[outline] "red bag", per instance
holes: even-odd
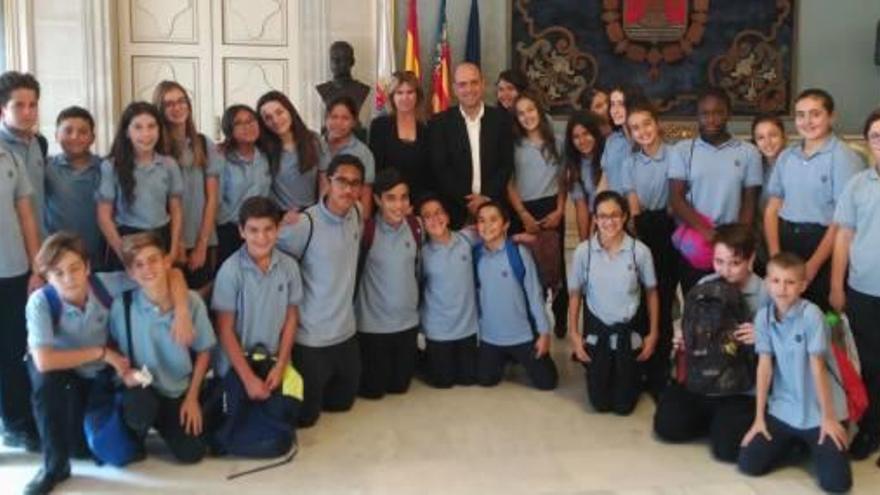
[[[866,389],[860,375],[849,358],[846,350],[836,344],[832,344],[832,352],[836,361],[840,376],[836,376],[833,372],[830,373],[834,379],[845,391],[849,416],[849,420],[854,423],[859,422],[868,408],[869,400]]]

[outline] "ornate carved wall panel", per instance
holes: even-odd
[[[268,90],[274,89],[283,90],[288,87],[288,64],[286,60],[239,58],[228,58],[223,61],[224,68],[223,75],[224,97],[223,107],[227,107],[233,104],[242,103],[253,106],[259,97]]]
[[[154,88],[160,82],[164,80],[174,80],[181,84],[187,91],[194,106],[194,115],[199,115],[199,69],[199,62],[198,58],[178,57],[167,57],[133,56],[132,61],[132,95],[135,100],[151,101]]]
[[[287,0],[249,0],[245,2],[232,0],[223,0],[222,4],[223,28],[223,41],[227,44],[270,46],[284,46],[288,45],[287,34]]]
[[[196,0],[129,0],[131,16],[131,43],[198,43],[198,5]]]

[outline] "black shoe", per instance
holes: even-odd
[[[868,457],[880,447],[880,435],[859,431],[854,438],[849,448],[850,457],[855,460],[862,460]]]
[[[70,470],[69,468],[61,472],[54,473],[45,471],[42,467],[36,475],[24,488],[23,495],[42,495],[51,493],[55,486],[70,477]]]
[[[3,435],[3,444],[8,447],[19,448],[24,448],[27,452],[34,453],[40,452],[40,439],[35,433],[29,432],[12,432],[6,431]]]

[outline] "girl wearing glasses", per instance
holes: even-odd
[[[820,89],[806,89],[797,97],[795,104],[795,124],[803,141],[786,149],[779,157],[767,185],[769,199],[764,218],[764,228],[770,257],[782,251],[795,253],[806,261],[808,287],[803,297],[825,309],[829,308],[828,300],[830,281],[830,260],[837,228],[832,222],[835,205],[848,180],[863,167],[863,162],[854,151],[834,135],[833,126],[835,117],[833,97],[825,91]]]
[[[238,212],[245,200],[251,197],[260,196],[266,197],[270,194],[271,180],[268,160],[259,141],[260,129],[257,112],[245,105],[232,105],[224,112],[221,123],[224,140],[217,146],[216,153],[211,152],[210,161],[218,161],[222,169],[219,178],[219,205],[217,217],[218,253],[218,266],[241,247],[243,241],[239,234],[238,223]]]
[[[627,234],[625,228],[630,216],[628,206],[623,196],[613,191],[603,191],[597,195],[594,207],[598,228],[595,234],[576,248],[568,276],[569,292],[568,333],[575,358],[585,365],[588,400],[598,412],[613,412],[619,415],[629,415],[635,407],[641,387],[640,363],[647,361],[655,351],[659,335],[659,304],[654,267],[650,250],[641,242]],[[586,301],[586,308],[582,332],[578,325],[582,296]],[[642,291],[648,308],[643,307]]]

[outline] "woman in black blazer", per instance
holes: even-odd
[[[427,192],[431,183],[430,174],[430,153],[428,131],[424,118],[424,94],[417,78],[412,71],[399,71],[394,73],[389,92],[389,114],[380,116],[372,121],[369,132],[369,146],[375,158],[377,172],[390,167],[397,168],[409,185],[411,198],[415,201]]]

